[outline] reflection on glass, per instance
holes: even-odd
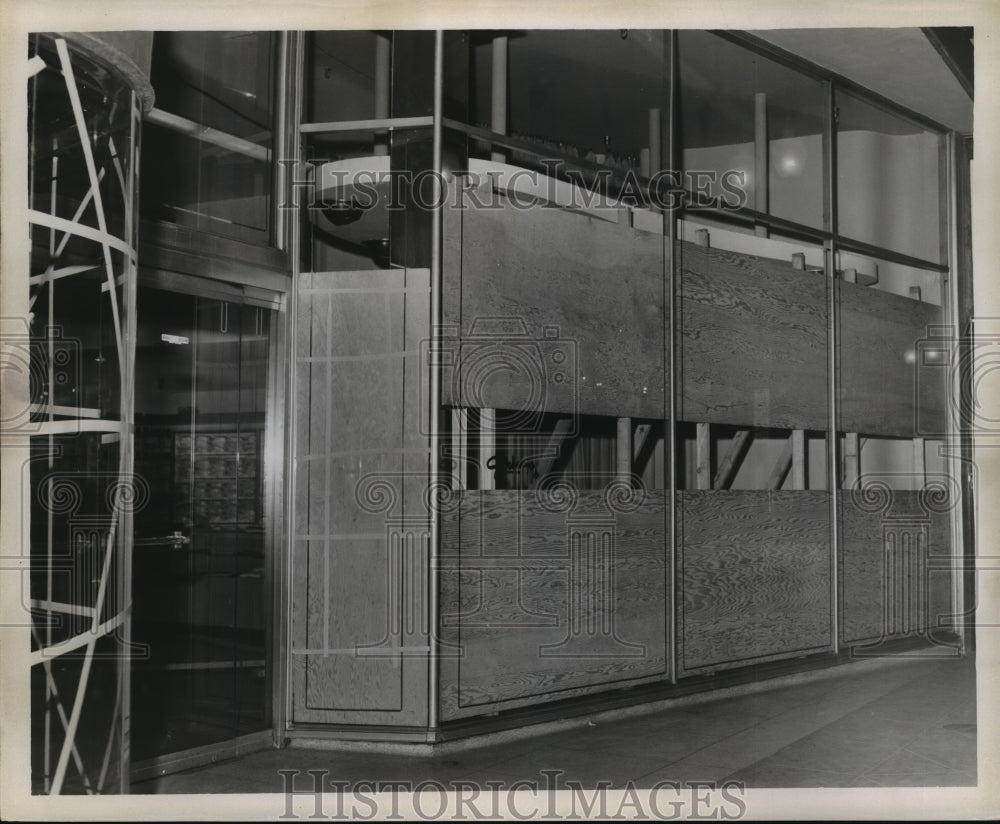
[[[715,198],[726,194],[721,180],[727,172],[734,173],[747,195],[747,207],[820,229],[823,223],[822,134],[824,126],[825,97],[822,84],[711,33],[681,30],[678,36],[680,87],[680,138],[685,173],[705,172],[704,184]],[[756,179],[759,154],[765,156],[768,172],[764,189]],[[760,130],[768,137],[764,145],[755,139]],[[699,185],[689,180],[689,188]]]
[[[144,214],[208,232],[249,240],[266,241],[269,225],[271,184],[270,150],[273,134],[273,93],[277,36],[267,32],[164,32],[155,34],[151,78],[156,94],[156,109],[144,127],[142,206]],[[201,126],[215,131],[206,136]]]
[[[262,467],[270,311],[229,302],[140,290],[140,322],[137,346],[136,426],[136,471],[145,477],[152,491],[150,504],[135,517],[133,639],[148,646],[150,653],[133,664],[133,759],[139,760],[222,741],[267,727],[269,720],[267,686],[268,661],[265,628],[269,612],[265,581]]]
[[[916,257],[934,261],[941,260],[939,157],[940,136],[899,117],[844,93],[838,93],[837,160],[839,232],[846,237],[873,244]]]
[[[537,30],[508,34],[508,133],[563,155],[576,156],[617,168],[641,172],[642,159],[650,150],[650,111],[660,112],[666,104],[666,56],[669,46],[667,32],[642,30],[560,31]],[[493,41],[482,39],[473,43],[472,119],[479,125],[491,128]],[[662,149],[656,145],[654,155]]]
[[[310,50],[307,75],[307,91],[304,103],[304,113],[307,122],[323,122],[371,119],[375,117],[375,84],[377,43],[381,36],[372,31],[317,31],[309,36]]]

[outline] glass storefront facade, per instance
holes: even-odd
[[[687,678],[908,641],[955,654],[963,649],[961,490],[948,330],[960,322],[950,216],[953,135],[930,121],[739,33],[655,30],[161,32],[146,50],[155,107],[148,109],[134,78],[70,38],[33,36],[29,91],[31,417],[30,497],[33,792],[127,792],[130,768],[145,775],[298,735],[422,735],[530,706],[641,685],[683,689]]]

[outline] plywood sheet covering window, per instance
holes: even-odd
[[[831,641],[831,557],[829,549],[829,493],[817,491],[689,491],[678,493],[680,552],[680,658],[681,672],[730,667],[801,654],[828,646]]]
[[[925,363],[923,342],[930,342],[942,322],[941,307],[900,296],[848,283],[839,283],[841,360],[840,430],[892,437],[914,437],[916,424],[924,434],[945,432],[945,370],[936,363]]]
[[[581,490],[551,499],[532,491],[455,491],[442,523],[442,622],[441,701],[443,719],[479,714],[489,710],[534,703],[542,696],[553,699],[666,676],[667,602],[665,580],[665,498],[663,490],[635,491],[628,511],[620,510],[604,490]]]
[[[519,208],[500,198],[498,208],[476,207],[466,194],[464,208],[446,208],[444,311],[446,323],[458,329],[456,368],[446,364],[443,376],[444,403],[455,406],[542,410],[550,412],[639,417],[663,417],[665,351],[664,238],[587,215],[538,205]],[[503,358],[492,366],[489,357]]]
[[[822,430],[828,426],[827,357],[827,284],[822,275],[793,269],[790,263],[684,243],[678,244],[680,302],[677,359],[681,373],[678,406],[682,420],[750,426]]]
[[[421,497],[428,484],[428,445],[420,427],[420,346],[428,331],[429,283],[427,270],[390,270],[302,274],[299,284],[296,345],[295,498],[295,536],[292,564],[294,717],[295,722],[419,724],[426,722],[428,621],[429,521]]]
[[[895,637],[917,634],[934,638],[950,627],[952,574],[951,567],[950,511],[954,501],[943,501],[933,488],[924,491],[894,490],[867,496],[859,502],[848,496],[843,499],[839,512],[842,540],[840,567],[841,633],[843,643],[875,643]],[[871,506],[876,500],[884,494],[884,507]]]

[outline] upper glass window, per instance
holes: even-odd
[[[665,123],[668,103],[669,32],[644,30],[597,30],[563,31],[538,30],[508,34],[507,133],[531,141],[558,154],[584,158],[612,167],[642,172],[642,158],[649,152],[651,139],[662,140],[661,118]],[[492,128],[492,41],[480,38],[473,43],[472,118],[478,125]],[[656,127],[651,134],[650,118],[656,119]],[[654,158],[662,151],[659,145],[653,148]]]
[[[822,142],[826,96],[822,83],[716,35],[700,31],[678,32],[680,95],[679,139],[688,186],[702,187],[735,206],[735,196],[726,195],[722,177],[731,172],[729,189],[741,188],[746,194],[747,207],[815,228],[823,228],[823,159]],[[756,180],[757,156],[763,156],[768,171],[766,181]],[[696,183],[693,173],[704,173]]]
[[[271,154],[274,124],[274,79],[278,36],[271,32],[183,32],[156,33],[150,77],[156,94],[156,108],[144,124],[141,198],[144,216],[239,239],[266,243],[270,241],[272,177]]]
[[[850,94],[838,93],[836,103],[838,112],[837,136],[838,229],[840,235],[927,260],[940,261],[942,257],[940,230],[941,222],[940,172],[939,157],[941,136]]]

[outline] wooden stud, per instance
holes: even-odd
[[[713,482],[713,489],[728,489],[739,467],[740,459],[753,437],[753,431],[745,428],[737,431],[726,455],[720,463]]]
[[[766,214],[769,210],[769,166],[768,159],[769,153],[767,111],[767,95],[763,93],[755,93],[755,107],[754,126],[755,130],[754,145],[754,170],[755,210]],[[769,232],[767,226],[757,225],[755,229],[755,234],[760,237],[768,237]]]
[[[921,288],[918,286],[910,286],[909,289],[909,297],[917,302],[921,301]]]
[[[619,480],[629,481],[632,473],[632,419],[627,417],[619,417],[617,421],[616,452],[616,474]]]
[[[780,488],[793,462],[793,447],[792,440],[790,437],[785,443],[784,447],[772,472],[768,481],[767,488],[771,490],[776,490]]]
[[[792,267],[797,270],[805,270],[805,253],[798,252],[792,254]]]
[[[467,488],[467,458],[468,410],[464,408],[453,408],[451,419],[451,434],[452,490],[463,490]]]
[[[632,461],[632,470],[637,476],[645,478],[647,466],[653,451],[653,443],[655,439],[652,424],[645,423],[636,425],[633,436]]]
[[[377,33],[375,42],[374,91],[375,95],[374,106],[374,117],[377,120],[389,118],[389,109],[391,77],[390,67],[391,57],[391,42],[390,38]],[[375,135],[374,155],[379,156],[388,155],[389,151],[388,141],[386,135]]]
[[[641,148],[639,161],[640,165],[640,176],[645,177],[651,177],[650,166],[650,152],[649,148]]]
[[[666,474],[666,437],[653,436],[653,453],[651,458],[652,466],[652,487],[658,489],[668,489],[668,484]]]
[[[926,482],[925,451],[925,440],[922,438],[913,438],[913,470],[916,483],[915,488],[919,490],[923,488]]]
[[[507,100],[508,90],[507,85],[508,63],[508,38],[504,36],[494,37],[492,42],[491,127],[492,131],[501,134],[507,134]],[[498,151],[493,151],[490,158],[495,162],[504,162],[506,158],[505,153]]]
[[[859,435],[855,433],[845,433],[842,465],[843,488],[850,489],[856,487],[860,474],[860,450]]]
[[[550,473],[555,466],[562,452],[563,444],[573,427],[573,417],[561,417],[556,422],[552,432],[543,450],[543,455],[535,462],[539,480]]]
[[[853,489],[857,484],[860,477],[860,442],[858,433],[844,433],[844,447],[842,461],[842,484],[844,489]],[[842,281],[849,283],[857,283],[857,269],[847,268],[842,271]]]
[[[700,246],[709,247],[710,243],[710,237],[708,229],[699,229],[695,231],[695,242]]]
[[[648,133],[649,137],[649,164],[650,174],[654,174],[662,169],[661,154],[662,137],[661,128],[661,110],[657,107],[653,107],[649,109]]]
[[[712,488],[712,482],[710,462],[711,448],[710,423],[696,423],[696,488],[700,490],[708,490]]]
[[[791,436],[792,452],[792,488],[796,490],[802,490],[806,489],[806,461],[805,438],[804,430],[798,429],[794,429]]]
[[[479,412],[480,423],[479,428],[479,490],[492,490],[496,488],[495,472],[486,465],[496,456],[496,410],[492,408],[482,408]]]

